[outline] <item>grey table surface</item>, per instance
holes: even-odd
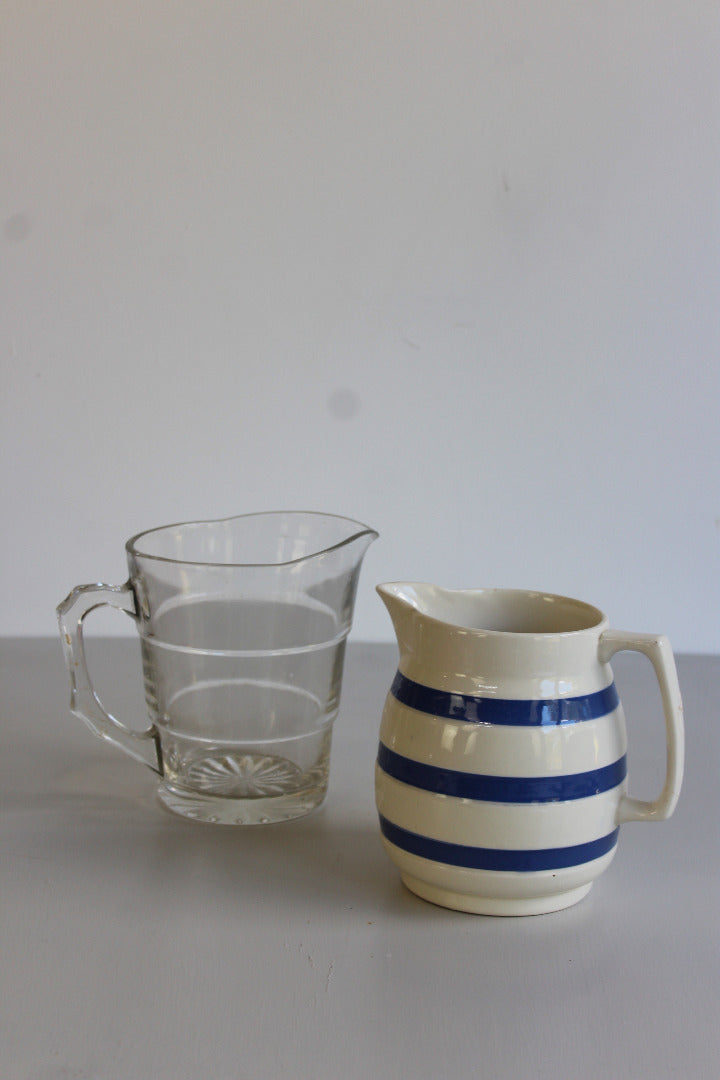
[[[240,1080],[247,1078],[554,1078],[707,1078],[720,1076],[720,806],[720,657],[678,657],[686,713],[687,758],[684,788],[676,815],[668,823],[624,825],[615,861],[580,905],[551,915],[514,919],[473,916],[434,907],[406,891],[381,848],[374,807],[373,769],[380,715],[397,660],[394,646],[350,644],[332,754],[330,793],[323,810],[299,822],[248,829],[191,824],[161,809],[155,799],[153,774],[98,739],[70,714],[60,644],[46,638],[1,641],[0,890],[0,1074],[4,1079],[93,1078]],[[654,797],[662,779],[664,747],[659,695],[643,658],[622,655],[612,663],[628,720],[630,788],[637,797]],[[142,710],[137,644],[123,639],[92,642],[91,662],[108,707],[125,719]]]

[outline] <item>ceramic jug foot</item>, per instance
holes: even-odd
[[[592,886],[592,882],[563,892],[545,896],[530,898],[509,898],[476,896],[452,891],[420,880],[408,874],[401,874],[402,881],[408,889],[423,899],[437,905],[473,914],[500,916],[521,916],[545,914],[564,909],[577,903],[586,896]]]

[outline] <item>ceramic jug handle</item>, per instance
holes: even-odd
[[[599,660],[607,663],[615,653],[624,650],[639,651],[649,658],[652,663],[660,686],[665,720],[667,757],[665,784],[659,797],[654,803],[623,796],[618,809],[618,822],[664,820],[670,817],[674,810],[680,793],[684,764],[684,734],[683,709],[675,663],[670,643],[664,636],[606,630],[600,637],[599,648]]]
[[[57,608],[58,621],[71,688],[70,710],[88,725],[97,735],[117,745],[131,756],[162,775],[162,761],[156,729],[153,725],[143,731],[136,731],[126,726],[106,711],[93,687],[88,670],[83,638],[83,622],[86,615],[100,606],[109,605],[136,617],[135,596],[131,585],[129,581],[124,586],[111,586],[98,584],[77,586]]]

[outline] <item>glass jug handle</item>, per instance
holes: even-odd
[[[83,720],[96,735],[115,744],[131,756],[162,775],[162,760],[157,732],[153,724],[144,731],[137,731],[128,727],[107,712],[94,689],[88,670],[83,638],[83,622],[86,615],[102,605],[108,605],[136,616],[135,595],[129,580],[123,587],[97,584],[77,586],[57,608],[58,622],[71,689],[70,707],[73,714]]]
[[[684,763],[684,733],[683,708],[675,663],[669,640],[664,636],[608,630],[601,634],[599,644],[599,660],[605,663],[617,652],[625,650],[639,651],[652,661],[661,692],[665,721],[667,757],[665,782],[659,798],[652,802],[635,799],[626,795],[622,797],[618,810],[618,822],[665,820],[671,816],[677,803],[682,782]]]

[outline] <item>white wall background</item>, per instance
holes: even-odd
[[[455,586],[516,585],[567,592],[595,602],[622,628],[665,631],[679,651],[720,649],[720,402],[719,25],[717,0],[527,0],[287,0],[92,0],[5,0],[0,11],[0,359],[2,363],[2,633],[55,633],[54,605],[79,581],[125,579],[123,541],[137,530],[171,521],[273,508],[322,509],[359,517],[383,534],[365,559],[354,638],[391,639],[390,623],[371,586],[382,579],[417,578]]]

